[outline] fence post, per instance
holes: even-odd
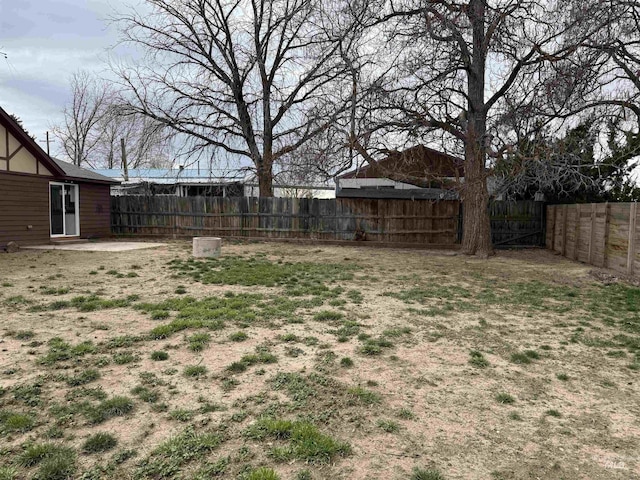
[[[596,208],[596,204],[592,202],[591,207],[591,219],[589,245],[589,256],[588,260],[589,264],[593,264],[594,259],[596,235],[596,215],[597,217]]]
[[[637,207],[637,203],[633,201],[630,205],[629,232],[627,263],[627,274],[632,276],[634,267],[635,255],[635,247],[636,229]]]
[[[564,204],[566,205],[563,205],[563,227],[562,231],[563,235],[562,250],[562,256],[566,258],[566,254],[567,250],[566,247],[567,241],[567,237],[568,215],[568,204]]]
[[[576,207],[575,221],[574,234],[574,249],[573,256],[574,260],[578,260],[579,254],[579,244],[580,232],[581,210],[581,204],[577,204]]]
[[[457,242],[458,244],[462,244],[463,231],[463,204],[462,202],[458,202],[458,209],[457,230]]]
[[[547,211],[550,207],[552,210],[550,211],[554,214],[550,217],[552,218],[551,239],[551,251],[554,252],[555,250],[556,225],[557,221],[557,206],[553,205],[555,206],[547,206]],[[549,215],[549,212],[546,213]]]
[[[610,228],[610,207],[608,201],[605,204],[605,231],[603,249],[604,249],[603,258],[603,263],[602,267],[605,269],[608,264],[608,248]]]

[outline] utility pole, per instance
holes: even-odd
[[[50,144],[49,131],[47,131],[46,134],[46,139],[47,151],[47,155],[50,156]]]
[[[124,138],[121,138],[121,154],[122,160],[123,176],[125,181],[129,181],[128,173],[128,169],[126,151],[125,142]]]

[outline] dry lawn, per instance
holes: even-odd
[[[540,251],[502,253],[487,261],[430,252],[263,244],[228,244],[220,261],[193,262],[187,242],[174,242],[163,248],[114,254],[52,251],[0,255],[0,479],[124,478],[335,479],[640,479],[640,289],[621,282],[605,283],[590,274],[590,268]]]

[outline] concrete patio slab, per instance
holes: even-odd
[[[78,251],[101,252],[119,252],[155,248],[167,245],[163,243],[139,242],[88,242],[86,243],[71,243],[67,245],[47,245],[29,246],[21,247],[22,249],[37,250],[59,250]]]

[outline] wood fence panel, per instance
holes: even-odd
[[[609,237],[606,249],[606,267],[617,271],[626,273],[629,232],[629,204],[611,204],[609,211]]]
[[[547,205],[547,224],[546,247],[572,259],[600,267],[608,268],[623,274],[640,276],[640,210],[635,203],[603,203],[599,204],[569,205]]]
[[[366,232],[367,241],[382,242],[451,245],[457,243],[459,237],[460,203],[456,201],[340,198],[334,199],[218,197],[123,196],[112,198],[112,230],[115,235],[168,236],[181,237],[208,236],[342,240],[353,240],[357,229]],[[532,202],[497,202],[490,207],[497,212],[501,238],[506,240],[519,239],[535,230],[535,234],[526,240],[541,243],[543,239],[542,205]],[[557,238],[560,209],[554,215]]]

